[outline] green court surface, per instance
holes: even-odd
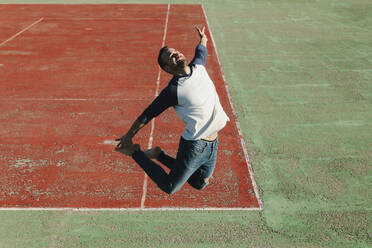
[[[371,198],[372,172],[372,2],[368,0],[341,0],[337,1],[305,0],[224,0],[189,1],[170,1],[171,4],[184,3],[203,4],[214,38],[235,109],[238,117],[264,206],[263,211],[142,211],[119,212],[109,211],[76,212],[72,211],[0,211],[0,247],[211,247],[372,247],[372,202]],[[107,1],[1,1],[0,3],[108,3]],[[136,3],[168,3],[168,1],[132,1]],[[110,1],[110,3],[128,3],[129,1]],[[1,73],[1,51],[0,47],[0,77]]]

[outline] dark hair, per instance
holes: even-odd
[[[169,49],[167,48],[169,47],[165,46],[161,48],[159,52],[158,59],[158,63],[160,67],[164,70],[165,63],[164,62],[161,57],[161,54],[165,51]]]

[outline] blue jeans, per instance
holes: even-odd
[[[176,192],[187,182],[193,187],[199,190],[204,189],[208,183],[208,179],[211,177],[215,167],[217,157],[218,143],[218,138],[213,141],[198,140],[192,141],[186,140],[181,137],[176,159],[172,158],[162,151],[159,156],[158,161],[165,165],[170,169],[170,173],[168,175],[161,167],[146,156],[143,151],[137,151],[132,154],[133,159],[138,163],[149,177],[157,184],[160,189],[169,194],[172,194]]]

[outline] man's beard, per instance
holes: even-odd
[[[187,60],[185,59],[186,60],[181,60],[177,62],[176,67],[178,69],[182,69],[186,66],[184,65],[187,65]]]

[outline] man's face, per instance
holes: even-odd
[[[167,48],[169,49],[165,51],[161,54],[163,62],[167,65],[165,66],[169,67],[172,71],[177,70],[178,67],[183,68],[184,66],[187,62],[186,57],[181,53],[173,48]]]

